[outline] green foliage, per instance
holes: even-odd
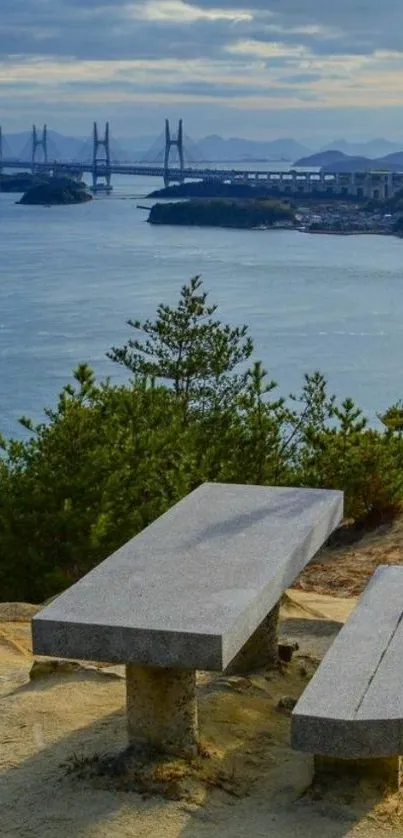
[[[357,406],[348,398],[340,404],[328,392],[326,380],[318,371],[305,377],[300,393],[284,398],[258,361],[243,373],[238,370],[252,357],[253,345],[246,326],[235,328],[222,324],[215,316],[217,307],[209,305],[199,277],[182,288],[177,307],[159,306],[155,321],[128,321],[140,336],[111,351],[111,357],[134,375],[125,387],[96,382],[91,370],[84,364],[76,370],[74,386],[65,386],[54,408],[46,410],[46,421],[35,427],[27,417],[20,420],[31,436],[25,441],[0,441],[4,449],[0,464],[0,599],[40,601],[66,587],[154,520],[203,481],[213,481],[334,488],[345,490],[346,515],[358,519],[377,516],[398,509],[403,496],[403,410],[399,402],[382,417],[383,429],[371,429]]]
[[[293,224],[295,220],[294,210],[289,206],[273,199],[231,198],[199,198],[186,201],[157,203],[151,209],[148,221],[154,224],[166,224],[227,227],[238,228],[252,228],[262,226],[271,226],[276,222],[287,222]]]
[[[400,401],[390,407],[384,414],[378,417],[385,427],[393,431],[403,431],[403,403]]]
[[[140,381],[132,388],[114,388],[106,384],[96,386],[89,368],[83,367],[76,374],[78,387],[65,389],[60,396],[56,410],[48,412],[48,423],[34,428],[34,436],[27,442],[11,442],[6,445],[6,458],[1,461],[0,524],[0,593],[8,599],[25,598],[35,601],[50,595],[77,578],[158,516],[189,490],[187,460],[191,446],[187,444],[178,406],[169,392],[161,388],[148,388]]]
[[[245,377],[234,374],[234,368],[250,358],[253,350],[253,345],[246,326],[234,329],[212,318],[218,307],[207,305],[207,293],[203,291],[200,277],[194,277],[189,284],[182,287],[179,302],[176,308],[161,304],[158,308],[156,321],[128,321],[129,325],[145,336],[145,340],[132,339],[121,348],[113,348],[109,354],[111,359],[123,365],[135,375],[151,380],[160,379],[173,387],[175,394],[182,404],[186,415],[190,405],[206,410],[213,406],[222,405],[242,389]]]
[[[345,493],[347,515],[355,519],[372,518],[397,509],[403,496],[403,449],[402,440],[391,432],[383,433],[367,428],[367,421],[351,399],[346,399],[340,407],[332,403],[331,414],[336,421],[331,427],[324,423],[309,429],[310,444],[302,448],[300,453],[299,476],[305,485],[327,488],[342,488]]]

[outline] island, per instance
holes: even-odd
[[[191,181],[180,184],[176,184],[154,191],[145,197],[149,198],[238,198],[240,199],[247,198],[255,199],[273,196],[273,189],[262,184],[234,183],[230,183],[224,182],[216,178],[208,178],[201,181]]]
[[[32,174],[28,172],[18,172],[20,173],[6,174],[0,174],[0,192],[11,193],[24,193],[33,187],[48,182],[49,178],[45,176],[41,175]]]
[[[68,178],[54,178],[46,182],[32,187],[24,194],[18,203],[26,205],[40,205],[49,206],[79,204],[85,203],[92,200],[92,195],[89,193],[85,184]]]
[[[210,227],[222,227],[244,229],[292,228],[296,225],[296,221],[294,209],[291,205],[274,200],[258,199],[215,199],[195,199],[186,201],[163,203],[157,203],[151,208],[148,220],[150,224]]]

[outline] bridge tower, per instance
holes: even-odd
[[[176,137],[171,136],[170,124],[168,118],[165,121],[165,143],[164,166],[164,183],[166,188],[172,180],[178,181],[179,183],[183,183],[184,179],[184,157],[183,134],[183,120],[179,119],[178,130]],[[170,174],[169,164],[170,152],[173,147],[177,147],[179,156],[179,175],[172,178]]]
[[[92,170],[92,192],[102,191],[107,192],[112,191],[111,181],[110,160],[110,145],[109,122],[106,123],[104,136],[100,137],[98,130],[98,125],[94,121],[93,128],[93,147]]]
[[[39,135],[37,130],[36,125],[33,125],[32,134],[32,155],[31,170],[33,174],[35,172],[36,162],[37,153],[40,148],[43,152],[44,163],[48,163],[47,131],[47,126],[46,123],[43,127],[41,136]]]
[[[3,173],[3,140],[2,127],[0,124],[0,177]],[[1,189],[1,183],[0,185],[0,191]]]

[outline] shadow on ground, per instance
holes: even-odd
[[[122,790],[127,787],[122,776],[105,776],[88,769],[99,756],[120,753],[126,746],[124,683],[121,679],[84,671],[48,676],[10,692],[1,698],[0,807],[1,814],[0,835],[6,838],[122,838],[214,838],[221,833],[221,838],[307,838],[322,834],[328,838],[347,838],[367,814],[376,819],[373,835],[382,836],[382,811],[395,816],[399,801],[382,802],[379,818],[376,809],[383,799],[381,792],[372,788],[310,787],[312,770],[310,757],[292,752],[289,746],[290,717],[276,709],[281,697],[297,698],[304,688],[312,661],[302,659],[293,661],[281,673],[232,678],[200,676],[199,694],[201,736],[205,755],[193,770],[184,771],[179,761],[171,761],[158,776],[167,779],[167,798],[150,796],[145,785],[141,794]],[[367,821],[364,834],[371,837],[371,823]]]

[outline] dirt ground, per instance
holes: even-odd
[[[403,564],[403,515],[394,521],[379,526],[368,532],[352,526],[346,526],[339,529],[331,538],[330,545],[323,548],[317,556],[315,561],[310,564],[295,583],[295,587],[302,590],[341,597],[358,596],[363,590],[373,573],[380,564],[389,565]]]
[[[312,758],[292,751],[289,745],[290,715],[278,707],[281,698],[298,698],[313,671],[353,607],[368,577],[379,563],[400,563],[403,552],[403,521],[399,521],[349,544],[326,549],[283,600],[281,634],[300,644],[292,662],[277,673],[260,673],[250,677],[199,676],[200,727],[203,753],[190,769],[177,760],[158,764],[139,794],[129,790],[120,776],[104,777],[95,769],[101,757],[123,751],[126,742],[124,668],[37,664],[31,674],[30,620],[36,606],[0,603],[0,838],[176,838],[273,838],[309,838],[322,835],[326,838],[403,838],[403,795],[388,795],[366,784],[321,786],[312,783]]]

